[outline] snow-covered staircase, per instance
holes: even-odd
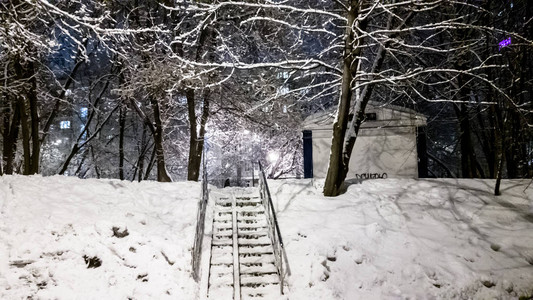
[[[234,191],[230,190],[231,192],[224,195],[215,196],[215,208],[213,218],[213,234],[211,248],[211,255],[209,275],[208,295],[209,299],[282,299],[280,288],[280,281],[276,266],[264,207],[259,197],[247,194],[235,195]]]

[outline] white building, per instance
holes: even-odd
[[[426,139],[425,135],[426,117],[410,109],[392,105],[385,105],[380,103],[370,102],[366,108],[366,120],[361,126],[351,157],[347,179],[388,178],[410,178],[427,177]],[[333,112],[325,112],[310,116],[304,122],[303,132],[304,142],[304,173],[306,178],[325,178],[329,162],[332,134],[333,121],[335,116]]]

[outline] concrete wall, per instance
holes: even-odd
[[[355,144],[350,163],[347,179],[360,178],[368,173],[373,174],[381,174],[386,173],[387,178],[418,178],[418,159],[416,143],[416,126],[399,126],[399,127],[373,128],[371,127],[361,128],[359,135]],[[312,132],[313,150],[313,178],[325,178],[327,173],[331,145],[332,131],[325,129],[314,129]]]

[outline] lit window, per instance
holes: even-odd
[[[284,95],[289,93],[289,88],[285,86],[281,86],[283,87],[278,88],[278,94],[280,95]]]
[[[83,119],[87,118],[88,114],[88,109],[87,107],[84,107],[80,108],[80,117]]]
[[[285,71],[281,72],[278,72],[276,76],[277,78],[282,79],[288,79],[289,77],[289,72]]]
[[[60,128],[63,129],[67,129],[71,128],[71,122],[69,121],[60,121]]]

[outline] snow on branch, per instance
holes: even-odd
[[[114,22],[109,12],[105,12],[102,16],[95,18],[87,16],[78,16],[65,11],[45,0],[36,0],[36,4],[44,7],[43,11],[47,11],[53,14],[65,18],[74,22],[78,25],[91,30],[99,35],[125,35],[141,33],[167,33],[171,32],[158,26],[154,27],[144,27],[136,29],[118,28],[106,28],[101,25],[106,21]],[[32,4],[35,2],[31,0],[25,0],[28,4]]]
[[[189,6],[185,8],[181,7],[172,7],[161,4],[165,8],[170,10],[183,11],[184,9],[187,11],[196,11],[213,12],[228,7],[245,8],[262,9],[279,10],[288,13],[292,12],[301,14],[306,15],[321,15],[335,18],[340,20],[347,21],[347,20],[344,16],[331,12],[324,10],[309,8],[299,8],[299,7],[281,4],[256,3],[252,3],[235,1],[230,1],[226,2],[220,2],[216,4],[196,3],[197,6]]]
[[[336,37],[338,35],[324,28],[314,28],[292,24],[288,22],[281,20],[267,17],[263,17],[255,16],[257,17],[252,17],[245,20],[240,23],[240,25],[256,21],[264,21],[271,22],[279,24],[284,25],[290,28],[308,32],[323,33]]]
[[[310,70],[322,67],[336,72],[342,75],[342,71],[338,68],[320,60],[314,59],[292,60],[288,60],[276,62],[254,63],[246,64],[248,63],[236,62],[220,63],[210,62],[206,63],[190,60],[178,55],[174,55],[170,57],[178,60],[186,65],[211,68],[213,67],[224,68],[249,69],[272,68],[287,69],[306,70]]]

